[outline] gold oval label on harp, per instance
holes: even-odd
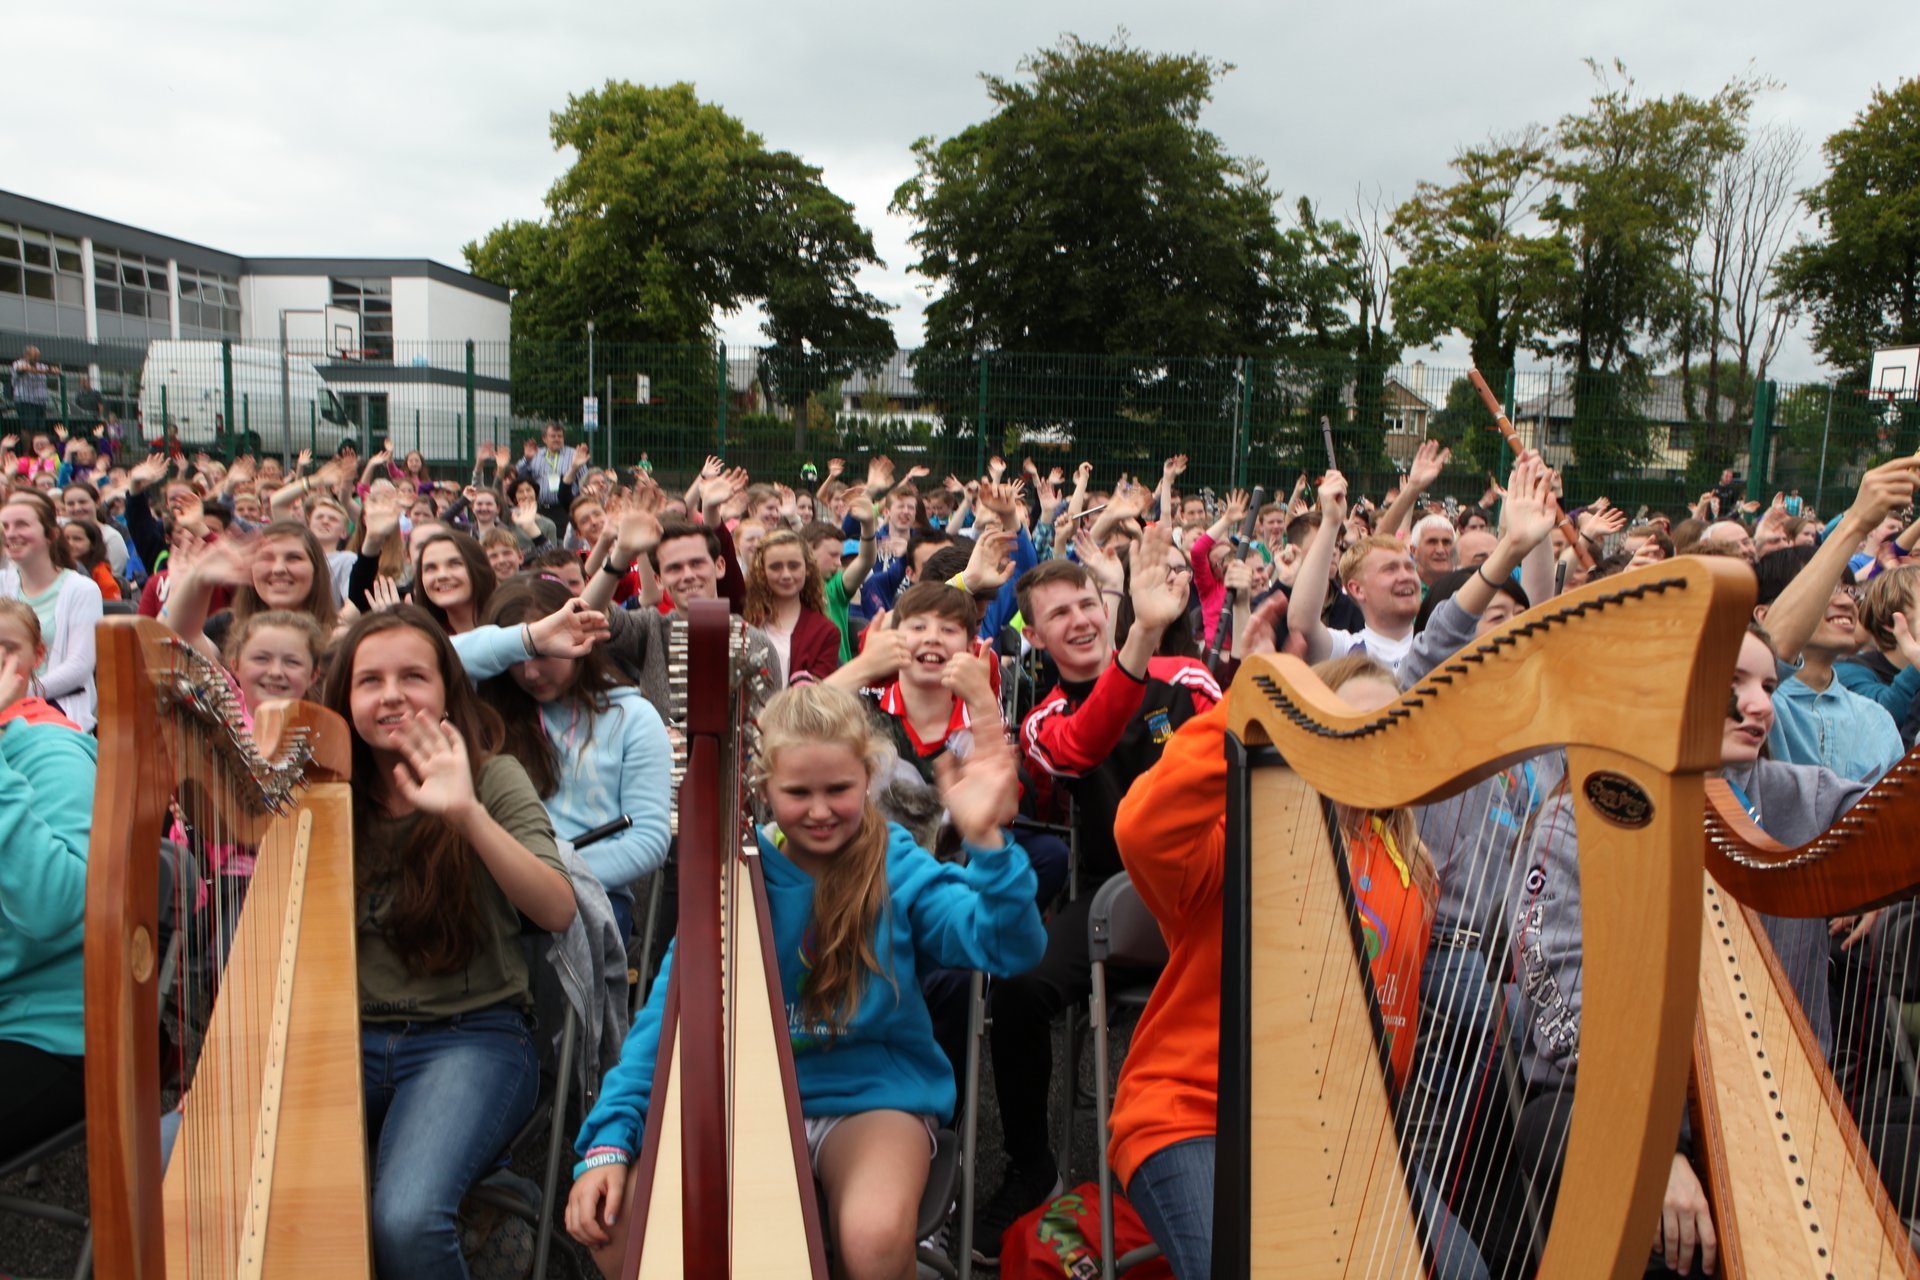
[[[1644,828],[1652,821],[1654,806],[1649,796],[1635,781],[1621,774],[1609,771],[1595,771],[1584,780],[1583,791],[1588,801],[1601,816],[1614,824],[1630,829]]]

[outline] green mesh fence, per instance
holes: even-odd
[[[39,340],[47,358],[67,367],[52,410],[72,423],[111,417],[131,436],[160,437],[164,426],[192,449],[330,453],[344,439],[422,453],[441,474],[464,473],[480,443],[518,446],[550,420],[590,443],[597,463],[627,467],[646,459],[669,486],[682,485],[710,454],[769,479],[799,480],[805,465],[843,456],[857,474],[873,452],[928,467],[934,477],[978,475],[992,455],[1070,470],[1088,459],[1102,489],[1124,473],[1155,479],[1167,454],[1189,455],[1183,490],[1253,486],[1284,494],[1298,476],[1326,470],[1328,434],[1339,464],[1366,494],[1384,494],[1426,438],[1441,440],[1454,454],[1436,492],[1470,502],[1508,468],[1506,448],[1461,369],[1410,363],[1381,369],[1337,360],[814,350],[532,342],[394,343],[391,360],[343,359],[271,343],[165,342],[125,347]],[[1839,383],[1764,384],[1703,370],[1634,378],[1548,370],[1488,371],[1522,438],[1563,470],[1575,499],[1606,495],[1618,505],[1676,512],[1733,468],[1757,497],[1797,490],[1806,503],[1828,514],[1844,504],[1861,472],[1878,459],[1920,446],[1920,404],[1893,404]],[[1748,459],[1755,434],[1765,445],[1757,476]],[[85,404],[76,372],[93,372]]]

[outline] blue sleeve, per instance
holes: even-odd
[[[1018,534],[1012,558],[1013,572],[983,613],[978,634],[981,639],[992,641],[1018,610],[1017,583],[1022,575],[1038,563],[1037,552],[1026,531],[1022,529]]]
[[[998,850],[966,846],[966,864],[936,862],[925,854],[926,883],[919,886],[908,907],[916,949],[934,967],[978,969],[1003,979],[1023,973],[1038,963],[1046,947],[1046,933],[1033,899],[1038,883],[1024,850],[1009,837]]]
[[[530,657],[525,647],[519,626],[505,628],[494,625],[484,625],[451,638],[455,649],[470,677],[475,683],[505,672],[509,667]]]
[[[860,595],[869,617],[884,609],[891,609],[908,565],[908,557],[902,556],[891,560],[871,571],[862,587]]]
[[[601,722],[607,732],[618,729],[620,750],[619,775],[621,813],[632,819],[632,825],[623,832],[588,846],[580,855],[604,886],[615,887],[630,884],[660,867],[666,859],[670,837],[669,824],[672,754],[667,732],[657,710],[642,697],[632,697],[619,702]]]
[[[1915,701],[1920,698],[1920,668],[1911,666],[1901,669],[1890,684],[1882,684],[1873,671],[1857,662],[1842,662],[1835,665],[1836,678],[1850,691],[1875,702],[1889,712],[1904,740],[1911,740],[1920,726],[1920,707]]]
[[[605,1076],[597,1101],[583,1123],[575,1142],[575,1152],[582,1157],[595,1148],[613,1148],[627,1153],[629,1164],[639,1153],[655,1068],[675,947],[670,943],[645,1005],[637,1015],[622,1048],[619,1061]]]
[[[80,929],[84,913],[87,857],[90,838],[95,761],[86,736],[68,727],[14,722],[0,738],[0,850],[0,920],[23,938],[48,941]]]
[[[861,536],[861,527],[858,519],[850,513],[843,517],[841,528],[843,539],[853,539]]]

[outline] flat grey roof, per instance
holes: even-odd
[[[233,275],[286,276],[355,276],[422,277],[504,303],[510,299],[510,290],[427,258],[246,257],[0,189],[0,220],[17,222],[60,235],[91,238],[104,245],[157,257],[175,258],[186,265]]]

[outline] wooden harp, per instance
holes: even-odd
[[[622,1274],[629,1277],[716,1280],[827,1275],[821,1220],[804,1132],[765,886],[745,783],[755,712],[767,689],[745,659],[744,627],[723,601],[697,601],[673,630],[669,667],[684,726],[684,774],[678,789],[679,918],[647,1123],[630,1182],[629,1233]]]
[[[1541,1275],[1632,1277],[1644,1270],[1684,1100],[1697,979],[1698,927],[1691,908],[1700,882],[1703,773],[1718,764],[1725,696],[1755,587],[1745,565],[1685,557],[1591,585],[1537,607],[1450,657],[1386,710],[1357,714],[1296,658],[1261,657],[1243,668],[1229,695],[1224,946],[1213,1264],[1215,1277],[1427,1275],[1432,1252],[1396,1125],[1377,1004],[1354,914],[1347,862],[1333,851],[1329,803],[1373,811],[1434,802],[1548,748],[1565,747],[1578,837],[1585,965],[1581,1044],[1595,1046],[1580,1066],[1556,1212],[1540,1260]],[[1335,1090],[1330,1064],[1352,1064]]]
[[[1722,1274],[1737,1277],[1861,1275],[1920,1277],[1920,1260],[1759,917],[1826,918],[1920,895],[1920,856],[1915,853],[1916,776],[1920,768],[1911,752],[1822,836],[1801,848],[1787,848],[1758,829],[1723,779],[1706,783],[1706,882],[1701,904],[1700,1016],[1695,1039],[1696,1140],[1721,1239]]]
[[[270,703],[258,709],[250,736],[225,673],[151,619],[111,617],[98,625],[99,759],[87,888],[84,967],[89,1179],[99,1275],[132,1280],[203,1273],[286,1277],[371,1273],[357,982],[349,736],[339,717],[307,703]],[[208,850],[255,849],[245,905],[224,921],[224,886],[176,928],[182,938],[217,935],[224,965],[182,948],[175,1006],[189,1006],[200,975],[217,971],[218,993],[205,1010],[185,1010],[182,1123],[163,1177],[160,1148],[162,1109],[158,984],[163,963],[158,856],[173,802]],[[192,909],[198,875],[179,897]]]

